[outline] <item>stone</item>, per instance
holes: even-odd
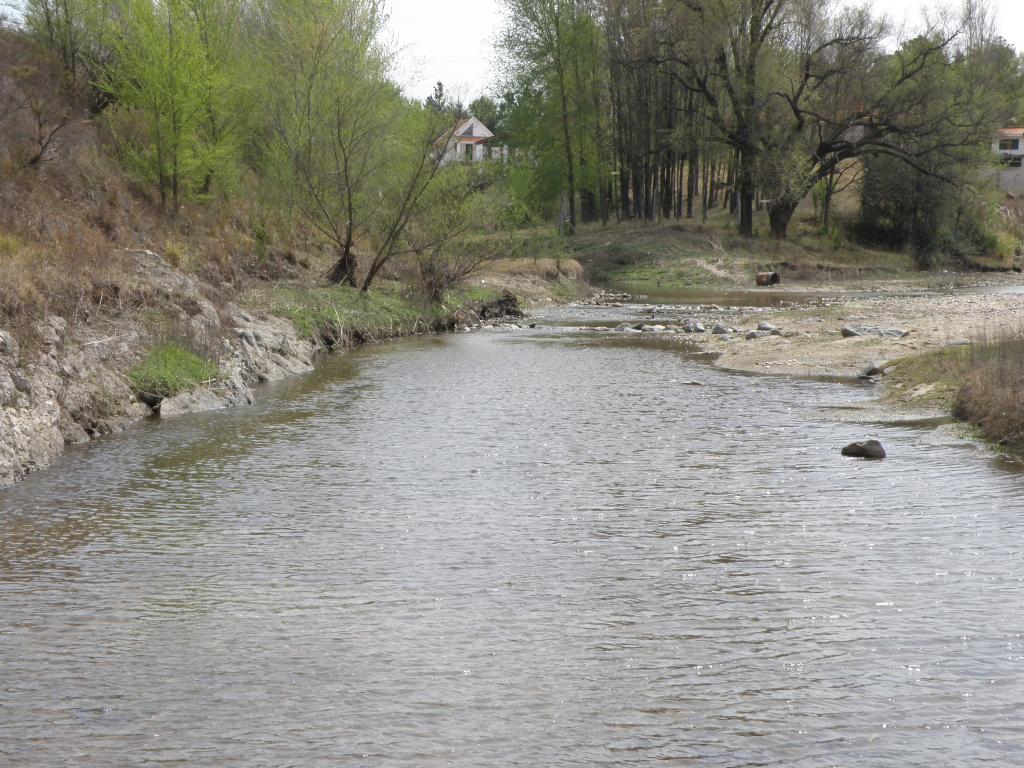
[[[0,330],[0,356],[9,357],[16,361],[19,351],[19,346],[13,335],[5,331]]]
[[[731,332],[729,328],[720,324],[715,324],[712,329],[711,333],[717,335],[723,335],[728,334]]]
[[[858,337],[863,335],[860,331],[849,326],[843,326],[840,330],[841,336],[844,338]]]
[[[201,389],[184,393],[163,400],[159,406],[159,413],[162,418],[223,409],[228,407],[232,404],[230,400],[208,389]]]
[[[748,332],[745,336],[745,340],[754,340],[759,337],[759,333],[753,330]]]
[[[891,328],[893,329],[879,329],[878,334],[883,337],[900,338],[906,337],[910,333],[901,329]]]
[[[844,447],[841,452],[843,456],[870,459],[882,459],[886,458],[886,453],[883,447],[879,441],[872,439],[852,443]]]
[[[772,328],[769,332],[769,335],[774,336],[780,336],[778,337],[784,336],[784,334],[780,329],[776,328]]]
[[[887,363],[883,361],[876,361],[867,365],[864,369],[861,374],[862,377],[876,377],[884,374],[886,369]]]
[[[16,394],[16,390],[13,382],[10,376],[0,368],[0,407],[10,405],[15,402]]]
[[[13,371],[10,376],[16,390],[26,394],[31,394],[32,390],[32,384],[28,379]]]
[[[758,324],[757,329],[761,331],[765,331],[769,332],[775,330],[776,330],[776,326],[766,321],[760,321]]]

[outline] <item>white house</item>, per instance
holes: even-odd
[[[486,142],[495,136],[478,118],[471,117],[462,120],[457,124],[444,150],[443,164],[454,162],[480,162],[487,158]],[[438,139],[438,145],[443,142],[444,136]]]
[[[997,154],[1000,164],[998,175],[999,186],[1002,191],[1015,196],[1024,195],[1024,145],[1024,127],[1012,127],[998,130],[992,145],[993,152]]]

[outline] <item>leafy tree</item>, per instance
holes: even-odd
[[[551,192],[563,193],[567,210],[563,223],[567,234],[574,234],[577,224],[577,198],[581,192],[592,199],[603,198],[608,173],[606,168],[607,148],[604,141],[603,66],[604,56],[599,27],[592,8],[578,0],[503,0],[508,20],[500,44],[508,75],[503,87],[510,97],[506,101],[510,110],[505,122],[515,144],[526,151],[538,179],[535,192],[550,205]]]
[[[376,3],[340,2],[310,2],[296,9],[291,3],[269,3],[262,9],[261,34],[269,129],[264,159],[267,170],[288,201],[333,245],[338,257],[328,276],[329,280],[357,286],[356,240],[380,203],[372,187],[388,156],[388,133],[403,104],[397,90],[386,78],[386,58],[375,42],[383,21]]]
[[[136,113],[142,120],[141,130],[129,131],[129,120],[123,119],[116,123],[129,166],[142,177],[157,184],[162,208],[176,214],[183,200],[208,188],[211,169],[222,162],[226,147],[207,130],[211,106],[219,97],[216,70],[204,48],[201,32],[190,7],[190,0],[132,0],[125,7],[124,33],[112,41],[117,60],[103,69],[103,86],[120,107]]]
[[[407,250],[406,259],[412,266],[426,298],[432,302],[440,302],[448,290],[476,271],[485,263],[487,256],[478,248],[470,247],[464,240],[468,232],[491,218],[490,201],[482,192],[489,184],[488,169],[462,164],[454,164],[441,170],[434,181],[416,203],[412,217],[402,236],[403,247]]]

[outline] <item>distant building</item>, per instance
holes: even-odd
[[[462,162],[481,162],[488,157],[486,142],[495,136],[478,118],[471,117],[462,120],[457,124],[444,150],[443,163]],[[444,136],[438,139],[438,145],[443,142]]]
[[[1015,196],[1024,195],[1024,168],[1022,164],[1024,160],[1024,127],[1012,127],[998,130],[991,149],[997,154],[1000,163],[998,173],[999,186],[1002,191]]]

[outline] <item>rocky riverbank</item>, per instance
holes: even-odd
[[[101,315],[89,322],[53,315],[41,318],[19,335],[0,328],[0,487],[8,486],[53,462],[69,446],[122,430],[141,419],[157,415],[164,418],[252,403],[256,385],[311,371],[318,355],[333,349],[414,333],[464,329],[522,314],[515,296],[504,292],[492,300],[476,300],[413,323],[383,325],[378,329],[343,327],[303,329],[290,319],[229,301],[214,302],[210,287],[193,276],[175,269],[156,253],[142,250],[128,253],[130,267],[152,301],[148,307]],[[128,374],[155,342],[144,315],[155,306],[168,316],[190,347],[204,349],[217,366],[217,375],[200,385],[166,397],[147,397],[136,389]]]
[[[715,366],[740,372],[822,378],[859,379],[877,382],[879,398],[855,412],[838,415],[844,420],[919,420],[949,418],[948,395],[927,369],[915,376],[890,376],[890,363],[969,344],[978,338],[990,338],[1002,330],[1024,327],[1024,279],[1019,274],[960,275],[943,282],[930,275],[923,280],[840,286],[814,285],[716,293],[719,302],[642,307],[647,319],[618,326],[621,333],[649,332],[670,337],[713,356]],[[626,304],[630,297],[605,296],[604,304]]]

